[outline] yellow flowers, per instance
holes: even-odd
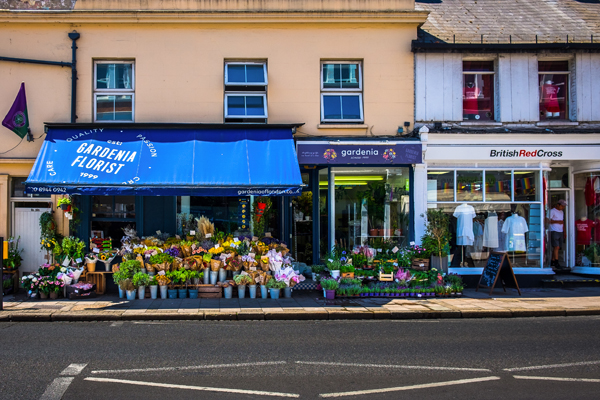
[[[214,254],[219,254],[223,252],[225,250],[223,246],[222,248],[221,246],[217,248],[214,247],[210,249],[209,248],[209,253]]]
[[[163,275],[156,275],[156,280],[159,286],[163,286],[168,285],[171,281],[167,276]]]

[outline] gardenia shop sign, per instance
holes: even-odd
[[[347,144],[343,142],[309,141],[305,142],[297,142],[297,152],[299,164],[326,165],[355,164],[381,164],[385,165],[408,164],[422,163],[422,147],[420,142],[409,142],[405,143],[393,142],[377,142],[379,143],[367,142],[364,144],[357,143]]]

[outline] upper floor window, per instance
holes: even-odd
[[[225,65],[225,73],[224,80],[225,84],[224,107],[224,114],[225,122],[253,122],[266,123],[268,115],[267,106],[267,84],[268,86],[266,63],[262,62],[227,62]]]
[[[538,65],[540,96],[539,95],[540,102],[539,107],[540,115],[540,120],[563,120],[568,119],[569,74],[569,68],[568,61],[539,61]]]
[[[360,62],[323,62],[321,65],[321,122],[350,122],[355,123],[364,121],[363,113],[362,90],[362,74]]]
[[[134,121],[134,98],[135,94],[134,63],[130,61],[96,61],[94,71],[94,122],[121,121]]]
[[[463,120],[488,121],[494,121],[494,61],[463,61]]]

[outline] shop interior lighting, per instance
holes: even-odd
[[[364,185],[368,185],[368,182],[362,181],[341,181],[339,182],[335,182],[335,185],[338,186],[347,186]],[[329,182],[325,181],[320,181],[319,184],[321,186],[327,186]]]
[[[515,175],[530,174],[536,171],[514,171],[514,173]]]
[[[427,174],[430,175],[440,175],[450,173],[454,171],[428,171]]]
[[[384,180],[384,176],[335,176],[335,181],[380,181]]]

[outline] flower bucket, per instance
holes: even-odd
[[[188,290],[189,294],[189,298],[192,299],[197,299],[198,297],[198,289],[190,289]]]
[[[224,293],[224,297],[227,299],[232,299],[233,293],[233,287],[231,286],[227,286],[229,287],[225,287],[223,291]]]
[[[291,298],[292,296],[292,288],[290,287],[285,287],[284,290],[284,298]]]
[[[233,278],[234,277],[238,275],[240,275],[241,271],[233,271],[232,274]]]
[[[326,299],[331,300],[335,299],[335,290],[326,290]]]
[[[178,296],[180,299],[184,299],[187,298],[187,289],[178,289]]]
[[[331,277],[335,279],[339,278],[340,276],[340,271],[338,270],[332,270],[334,271],[330,271]]]
[[[86,265],[88,272],[95,272],[96,268],[96,262],[90,263],[91,262],[87,262]]]
[[[238,285],[238,298],[245,298],[246,286],[247,285]]]
[[[147,274],[147,269],[145,268],[141,268],[141,272],[144,274]]]
[[[144,299],[145,297],[145,286],[140,286],[138,289],[138,293],[139,299]]]
[[[150,288],[151,295],[151,299],[157,299],[158,295],[158,285],[151,285]]]
[[[279,299],[280,293],[280,289],[276,289],[272,288],[269,290],[272,299]]]
[[[171,299],[177,299],[178,291],[177,289],[168,289],[168,298]]]
[[[261,294],[261,298],[263,299],[267,299],[268,297],[268,288],[266,286],[262,285],[260,286]]]
[[[226,270],[222,268],[218,270],[218,280],[219,282],[223,282],[226,281],[227,277],[227,270]]]
[[[219,272],[217,271],[212,271],[211,269],[210,274],[210,284],[214,285],[217,283]]]
[[[48,299],[48,294],[41,292],[39,292],[39,298],[42,299]]]
[[[52,298],[53,300],[58,298],[58,294],[60,293],[56,292],[52,291],[54,292],[50,292],[49,296],[51,300]]]
[[[119,298],[121,299],[125,297],[125,291],[120,288],[118,288],[119,292]]]
[[[160,294],[162,300],[167,299],[167,286],[165,285],[161,285],[163,286],[159,286],[160,290]]]
[[[222,262],[219,260],[211,259],[210,262],[210,267],[212,271],[220,271],[218,270],[222,268]]]
[[[136,299],[137,291],[135,290],[127,290],[126,292],[126,296],[127,300],[132,301]]]
[[[210,268],[204,268],[203,271],[204,271],[203,282],[205,284],[209,284],[210,282]]]
[[[256,297],[256,285],[248,285],[249,297],[253,299],[257,298]]]

